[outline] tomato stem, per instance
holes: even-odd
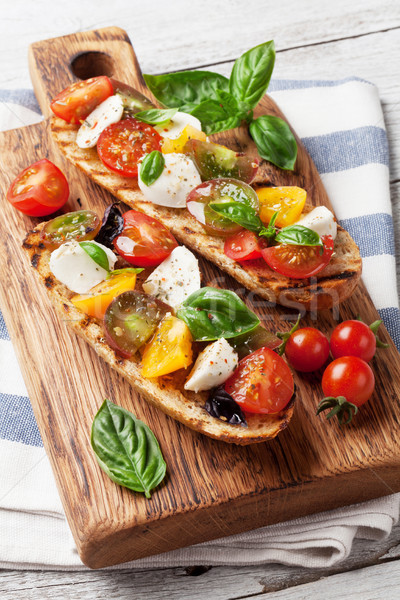
[[[276,332],[276,336],[280,339],[282,340],[282,343],[274,350],[279,354],[277,355],[281,356],[284,354],[286,346],[287,343],[292,334],[299,328],[300,320],[302,315],[299,313],[296,323],[293,326],[289,332]]]
[[[325,415],[328,420],[335,416],[337,416],[340,426],[345,425],[350,423],[358,411],[358,407],[355,404],[348,402],[344,396],[340,396],[336,397],[326,397],[318,404],[316,415],[319,415],[322,411],[329,410],[331,411]]]
[[[375,320],[370,326],[369,324],[369,329],[374,333],[376,340],[376,346],[379,348],[385,348],[389,347],[389,344],[385,343],[381,340],[379,338],[377,332],[379,328],[383,321],[381,320]],[[357,315],[356,319],[364,323],[363,319],[361,319],[360,315]]]

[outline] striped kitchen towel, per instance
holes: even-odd
[[[359,245],[363,259],[363,278],[378,310],[396,345],[400,350],[400,317],[396,281],[394,236],[389,187],[388,146],[382,111],[376,86],[357,78],[349,78],[339,81],[273,80],[269,90],[303,141],[318,169],[340,222],[350,233]],[[28,569],[83,569],[67,527],[50,468],[4,321],[0,315],[0,567]],[[398,518],[400,494],[393,494],[384,498],[338,510],[312,516],[125,564],[124,567],[160,567],[202,564],[254,564],[274,562],[311,567],[328,567],[349,555],[354,537],[377,540],[387,535]],[[0,130],[31,124],[42,119],[32,90],[0,90]]]

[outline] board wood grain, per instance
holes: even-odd
[[[297,396],[295,415],[289,427],[270,443],[243,447],[233,447],[197,434],[147,405],[121,377],[110,370],[84,342],[68,331],[68,323],[60,321],[53,311],[45,290],[40,287],[21,247],[25,232],[39,221],[22,216],[9,206],[4,197],[12,178],[29,163],[47,156],[63,169],[71,186],[71,196],[65,211],[78,209],[81,205],[101,212],[112,199],[109,194],[91,182],[73,166],[67,163],[51,142],[48,122],[0,134],[0,157],[3,218],[0,223],[2,272],[1,305],[19,360],[46,450],[50,458],[69,524],[82,559],[89,567],[96,568],[118,563],[327,509],[376,497],[400,490],[399,398],[400,394],[399,356],[393,345],[374,359],[373,366],[377,380],[376,393],[351,426],[343,429],[314,415],[321,392],[318,375],[296,376]],[[160,441],[168,467],[167,481],[148,500],[112,483],[97,465],[89,443],[91,421],[105,396],[130,410],[150,425]],[[36,92],[43,109],[55,93],[75,80],[70,65],[80,59],[80,75],[87,77],[100,72],[83,72],[93,67],[93,60],[81,55],[90,52],[104,52],[110,60],[95,55],[97,69],[107,68],[112,75],[138,87],[142,84],[139,68],[126,33],[115,27],[37,43],[30,50],[30,66]],[[369,323],[378,316],[364,287],[360,286],[352,298],[341,306],[338,315],[326,310],[317,317],[317,325],[329,333],[337,319],[351,318],[359,313]],[[257,298],[253,298],[255,309],[271,329],[287,329],[288,309],[268,309]],[[234,287],[234,282],[211,265],[202,262],[206,282],[215,278],[228,287]],[[304,184],[304,173],[289,175],[289,180]],[[322,204],[328,202],[320,182],[316,181]],[[387,332],[383,330],[383,338],[389,340]],[[310,315],[305,321],[314,324]]]

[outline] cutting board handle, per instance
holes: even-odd
[[[65,36],[33,43],[29,48],[29,70],[35,93],[41,109],[46,118],[52,114],[49,106],[52,99],[56,94],[76,81],[94,76],[106,75],[122,81],[151,96],[145,85],[138,62],[128,35],[123,29],[114,26],[96,30],[81,32]]]

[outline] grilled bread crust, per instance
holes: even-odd
[[[307,310],[327,309],[338,304],[350,296],[360,280],[362,265],[358,247],[348,233],[340,227],[335,241],[334,254],[329,264],[315,277],[308,279],[292,279],[279,274],[269,268],[263,260],[248,261],[243,265],[227,257],[224,252],[224,240],[207,232],[201,224],[186,210],[163,207],[146,201],[138,186],[136,179],[125,178],[107,169],[99,159],[96,149],[80,149],[75,142],[78,126],[70,125],[61,119],[54,117],[51,122],[52,136],[68,160],[85,172],[91,179],[105,188],[130,207],[157,219],[167,226],[179,241],[205,257],[233,277],[247,289],[258,294],[272,303],[295,308],[299,305]],[[261,184],[264,171],[262,162],[255,183]]]
[[[135,356],[130,359],[121,358],[105,341],[102,323],[97,319],[89,317],[75,307],[70,300],[74,293],[55,278],[49,268],[50,251],[40,242],[40,231],[44,225],[43,223],[27,234],[22,245],[29,255],[32,266],[45,286],[55,308],[62,318],[67,320],[69,326],[92,346],[99,355],[126,379],[148,402],[195,431],[224,442],[241,445],[267,441],[273,438],[282,430],[286,428],[292,416],[294,400],[282,411],[273,415],[247,415],[248,428],[238,425],[231,425],[208,414],[204,407],[208,394],[204,392],[196,393],[184,390],[184,383],[188,372],[181,370],[167,377],[148,379],[141,376],[140,357]]]

